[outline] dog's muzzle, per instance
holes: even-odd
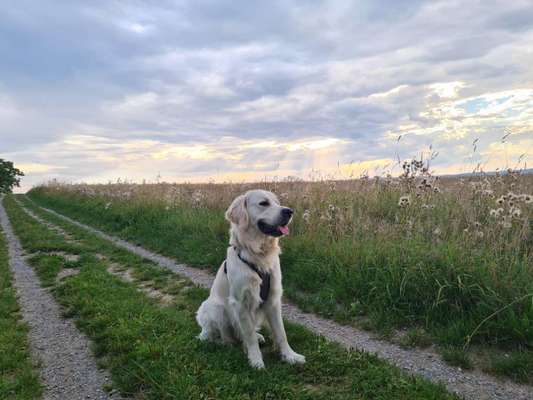
[[[269,224],[262,219],[258,221],[257,225],[259,229],[263,234],[275,237],[278,237],[289,234],[289,230],[288,225],[290,222],[293,214],[293,210],[289,208],[282,208],[280,215],[279,221],[276,225]]]

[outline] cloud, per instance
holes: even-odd
[[[531,160],[533,77],[531,49],[533,21],[529,0],[469,2],[451,1],[368,1],[355,3],[341,0],[312,2],[276,0],[262,3],[240,1],[68,2],[59,7],[22,0],[0,14],[0,53],[0,155],[27,167],[24,189],[49,177],[72,181],[104,181],[118,178],[153,179],[159,174],[169,180],[236,179],[288,174],[306,176],[314,169],[345,174],[355,164],[359,170],[382,168],[398,157],[411,157],[432,145],[441,153],[434,166],[439,171],[461,170],[463,164],[483,160],[490,169],[513,161],[498,156],[500,139],[508,131],[508,155],[521,148]],[[478,138],[478,153],[471,157],[471,143]]]

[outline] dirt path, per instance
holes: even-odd
[[[14,278],[14,286],[17,291],[24,321],[30,326],[29,337],[32,355],[40,363],[40,375],[45,387],[44,400],[118,399],[119,397],[108,395],[103,389],[104,385],[110,382],[108,377],[98,369],[89,349],[89,341],[75,327],[73,322],[62,318],[60,308],[47,290],[41,288],[38,278],[33,270],[24,260],[21,245],[12,228],[0,198],[0,222],[5,233],[8,244],[10,260],[10,265]]]
[[[375,339],[367,332],[349,326],[345,326],[309,313],[303,312],[295,305],[289,303],[283,305],[284,318],[304,326],[313,332],[339,344],[346,348],[353,348],[375,354],[382,359],[386,360],[411,374],[419,375],[432,381],[444,384],[448,390],[472,400],[533,400],[533,387],[521,385],[508,381],[502,381],[479,371],[463,371],[458,368],[447,365],[438,354],[430,350],[416,349],[404,349],[392,343]],[[67,221],[77,226],[85,229],[113,243],[176,273],[186,276],[199,286],[209,288],[213,282],[214,276],[208,272],[182,264],[176,263],[173,259],[157,254],[88,226],[49,209],[41,207],[42,209]]]

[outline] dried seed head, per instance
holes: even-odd
[[[401,207],[406,207],[410,205],[410,196],[407,195],[405,196],[400,197],[398,204]]]
[[[510,229],[512,226],[511,222],[508,221],[504,221],[501,223],[504,228],[506,229]]]
[[[519,207],[514,207],[510,209],[510,215],[515,218],[519,218],[520,217],[522,213]]]

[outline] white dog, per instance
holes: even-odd
[[[279,257],[280,249],[278,242],[280,237],[289,233],[288,225],[291,220],[293,212],[290,208],[282,207],[273,193],[261,190],[253,190],[237,197],[230,206],[225,215],[231,224],[230,233],[230,246],[227,251],[227,257],[219,269],[207,300],[202,303],[197,313],[197,321],[202,329],[199,338],[203,340],[221,341],[225,343],[232,343],[236,340],[242,341],[251,366],[257,368],[265,368],[258,344],[265,339],[257,332],[267,322],[283,359],[290,363],[305,363],[305,357],[293,351],[288,343],[283,323],[281,309],[282,283]]]

